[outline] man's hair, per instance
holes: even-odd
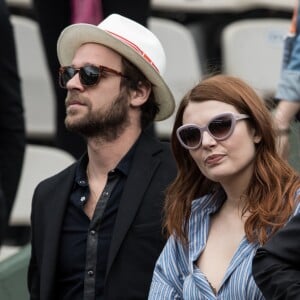
[[[128,90],[135,90],[139,89],[139,86],[143,85],[148,86],[151,90],[148,100],[141,106],[141,112],[142,110],[141,119],[141,127],[144,129],[151,123],[154,121],[156,115],[159,111],[159,106],[155,99],[154,92],[153,94],[152,84],[139,69],[126,59],[122,56],[123,71],[124,75],[128,78],[122,78],[121,84],[121,88],[124,87]]]

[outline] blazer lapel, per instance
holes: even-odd
[[[49,194],[49,199],[45,199],[47,204],[45,209],[49,212],[49,218],[47,221],[47,226],[45,230],[44,245],[44,255],[47,259],[44,260],[41,272],[45,274],[41,277],[45,279],[43,283],[41,284],[45,286],[45,295],[50,295],[53,290],[57,261],[58,252],[61,233],[61,229],[65,211],[69,197],[72,186],[74,181],[75,165],[74,165],[55,180],[59,181],[58,184],[51,182],[48,184],[55,186],[55,191]],[[49,300],[52,298],[50,296]]]
[[[158,142],[157,144],[153,139],[143,135],[137,147],[125,188],[119,205],[118,213],[111,242],[107,267],[106,273],[106,277],[109,272],[116,255],[125,236],[133,221],[139,206],[143,198],[144,193],[148,186],[154,172],[160,163],[160,160],[153,155],[161,149]]]

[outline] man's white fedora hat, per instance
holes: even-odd
[[[58,40],[57,47],[57,52],[59,61],[62,66],[70,65],[77,49],[82,45],[86,43],[98,43],[108,47],[119,53],[139,68],[146,77],[153,85],[153,90],[155,98],[159,106],[159,112],[154,119],[157,121],[167,119],[173,113],[175,106],[174,98],[169,88],[165,82],[162,76],[165,70],[166,58],[164,50],[158,38],[148,29],[136,22],[132,20],[117,14],[112,14],[105,19],[97,26],[89,24],[80,23],[71,25],[64,29]]]

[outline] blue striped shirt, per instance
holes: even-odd
[[[184,245],[177,240],[171,235],[157,262],[155,268],[148,300],[176,300],[180,299],[189,300],[210,300],[214,299],[225,300],[254,300],[265,299],[255,283],[252,274],[252,260],[259,245],[256,243],[251,243],[244,237],[234,255],[224,277],[220,288],[216,296],[205,276],[196,265],[198,259],[205,247],[208,235],[210,219],[212,214],[217,211],[225,200],[225,196],[223,192],[219,192],[214,195],[207,195],[192,202],[191,214],[188,227],[188,240],[190,241],[188,245]],[[297,210],[299,210],[299,204]]]

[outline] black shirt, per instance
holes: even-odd
[[[57,280],[58,299],[67,300],[86,300],[103,299],[104,282],[109,250],[113,230],[117,214],[119,202],[124,188],[129,171],[135,147],[132,148],[119,163],[116,168],[109,172],[107,182],[97,204],[92,220],[88,218],[83,209],[89,194],[89,188],[86,173],[86,169],[88,162],[88,158],[87,154],[82,157],[77,167],[74,185],[66,211],[62,228],[59,256]]]

